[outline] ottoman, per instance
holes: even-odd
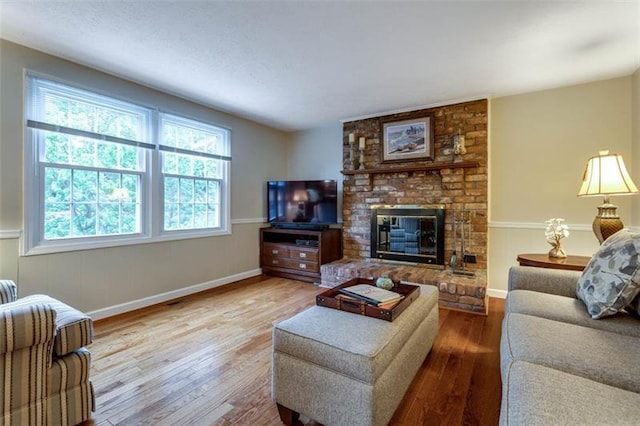
[[[281,419],[286,424],[294,423],[300,413],[324,425],[386,425],[394,413],[420,366],[429,352],[437,335],[439,325],[438,314],[438,288],[420,285],[420,295],[398,318],[391,322],[319,306],[315,306],[275,325],[273,331],[273,342],[272,397],[277,404]]]

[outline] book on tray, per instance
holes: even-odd
[[[347,295],[374,305],[378,306],[382,304],[387,304],[401,299],[405,297],[398,293],[367,284],[360,284],[339,289],[340,292]]]

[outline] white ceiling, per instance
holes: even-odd
[[[443,2],[353,1],[240,1],[232,2],[210,1],[0,1],[0,37],[284,130],[300,130],[325,125],[339,120],[478,98],[508,95],[627,75],[640,68],[640,1],[573,1]]]

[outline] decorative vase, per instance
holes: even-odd
[[[553,246],[553,248],[549,251],[548,255],[549,257],[558,258],[566,258],[567,256],[566,252],[564,250],[560,244],[555,245],[557,246]]]
[[[394,285],[393,281],[390,278],[386,276],[380,276],[376,281],[376,286],[383,289],[388,290],[390,290]]]
[[[565,219],[559,218],[553,218],[546,221],[545,236],[547,241],[552,247],[548,254],[549,258],[558,258],[562,259],[567,258],[567,254],[562,247],[561,243],[561,239],[569,235],[568,226],[563,223]]]

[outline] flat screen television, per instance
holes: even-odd
[[[268,222],[277,227],[290,228],[324,228],[337,223],[337,180],[304,180],[300,181],[267,181]]]

